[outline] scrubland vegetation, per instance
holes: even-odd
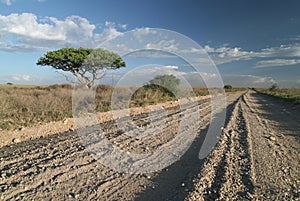
[[[278,88],[272,87],[268,89],[256,89],[257,91],[268,95],[277,97],[285,99],[289,101],[291,101],[298,104],[300,103],[300,88]]]
[[[46,122],[63,120],[64,118],[72,116],[72,86],[65,84],[61,85],[40,86],[12,85],[0,85],[0,129],[6,130],[9,129],[17,129],[39,123]],[[177,99],[172,93],[166,93],[166,90],[158,87],[145,86],[140,88],[136,87],[119,87],[118,92],[118,97],[122,100],[122,96],[127,96],[128,92],[134,90],[135,92],[132,96],[129,105],[132,107],[144,106]],[[111,98],[114,88],[108,85],[99,85],[96,90],[96,111],[100,112],[111,110]],[[194,92],[196,96],[208,95],[208,90],[204,87],[194,87]]]
[[[45,87],[25,86],[1,86],[0,89],[0,119],[1,117],[0,126],[1,129],[8,129],[17,128],[30,125],[41,122],[57,121],[69,116],[71,116],[71,108],[72,102],[71,95],[72,89],[67,85],[62,85],[60,86],[56,85],[54,86]]]

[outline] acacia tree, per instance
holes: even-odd
[[[37,65],[44,66],[51,66],[56,69],[61,70],[72,73],[76,77],[80,84],[86,86],[87,88],[91,88],[95,87],[97,80],[101,79],[104,75],[107,69],[116,69],[127,66],[122,59],[118,54],[110,51],[99,48],[95,49],[87,48],[63,48],[61,49],[47,52],[46,54],[37,61]]]

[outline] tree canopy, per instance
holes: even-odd
[[[225,91],[231,91],[233,89],[232,85],[225,85],[224,87]]]
[[[164,88],[175,95],[176,96],[178,92],[178,88],[180,83],[180,79],[173,75],[159,75],[150,81],[150,85],[154,85],[159,86]]]
[[[103,77],[105,70],[110,69],[116,69],[127,66],[122,59],[118,54],[110,51],[99,48],[95,49],[87,48],[63,48],[61,49],[47,52],[46,54],[37,61],[37,65],[44,66],[51,66],[56,69],[72,73],[78,80],[81,84],[87,86],[85,87],[91,88],[95,86],[97,81]]]

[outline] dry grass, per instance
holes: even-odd
[[[281,98],[294,102],[298,104],[300,103],[300,88],[283,88],[281,89],[255,89],[258,91],[265,94]]]
[[[44,122],[63,120],[64,118],[72,116],[72,87],[69,85],[34,86],[25,85],[0,85],[0,129],[16,129]],[[123,99],[124,101],[129,94],[133,94],[127,104],[131,107],[144,106],[177,99],[177,98],[163,90],[160,90],[142,87],[119,87],[115,89],[111,86],[105,85],[100,85],[96,91],[96,111],[107,111],[111,110],[111,99],[113,91],[117,92],[117,100],[122,104]],[[208,95],[208,90],[204,87],[193,87],[194,94],[198,96]],[[180,91],[183,92],[188,91],[181,87]]]
[[[66,117],[71,116],[71,90],[64,88],[38,87],[21,86],[15,87],[10,86],[8,87],[3,87],[3,85],[0,89],[0,119],[1,117],[0,126],[1,129],[9,129],[21,127],[30,125],[41,122],[45,122],[61,120]]]

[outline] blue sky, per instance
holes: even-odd
[[[65,82],[64,77],[54,72],[51,67],[40,67],[35,65],[37,59],[47,51],[67,46],[85,46],[89,47],[93,46],[92,40],[100,43],[108,39],[120,36],[129,30],[146,30],[150,27],[171,30],[184,35],[201,45],[216,65],[223,79],[224,83],[239,86],[267,87],[276,82],[282,87],[300,87],[300,1],[242,1],[236,0],[220,1],[212,0],[208,1],[194,0],[183,1],[169,0],[160,1],[132,0],[120,1],[108,0],[104,1],[88,0],[83,1],[65,0],[0,0],[0,83],[11,82],[25,84],[49,84]],[[184,65],[170,62],[160,65],[160,69],[170,72],[176,71],[177,75],[183,75]],[[127,71],[131,69],[137,62],[128,61]],[[103,81],[109,83],[110,79],[109,74]],[[166,45],[158,42],[157,44]],[[177,43],[167,45],[176,45]]]

